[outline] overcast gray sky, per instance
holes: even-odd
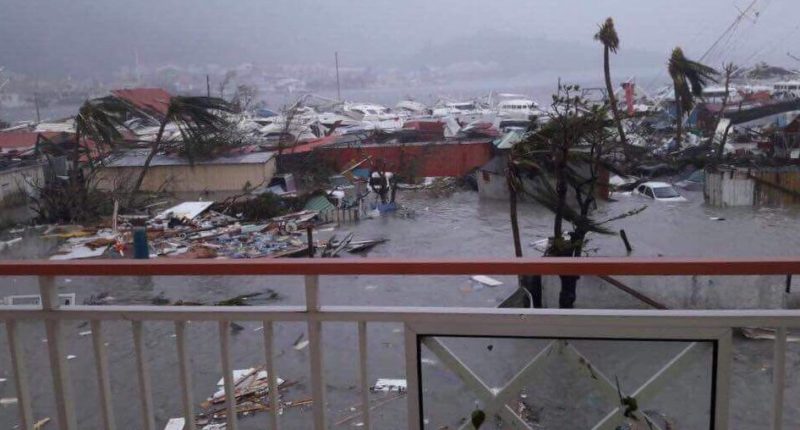
[[[740,13],[753,0],[309,0],[273,1],[247,0],[0,0],[0,65],[13,70],[50,76],[100,74],[133,64],[135,51],[146,65],[176,64],[301,63],[327,63],[336,49],[349,64],[379,66],[402,65],[403,60],[428,47],[491,32],[512,34],[524,38],[545,38],[590,45],[598,24],[608,16],[614,16],[621,39],[623,56],[626,49],[647,50],[665,59],[672,47],[682,44],[693,57],[699,57]],[[731,58],[739,63],[763,60],[798,67],[785,53],[794,50],[799,57],[800,0],[756,0],[758,17],[751,13],[738,28],[729,44],[729,55],[709,58],[713,66]]]

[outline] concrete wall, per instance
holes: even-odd
[[[481,199],[493,199],[508,200],[509,196],[507,181],[505,176],[485,171],[479,171],[477,174],[478,192]],[[519,196],[520,199],[525,196]]]
[[[43,166],[39,164],[35,165],[9,169],[0,171],[0,205],[6,206],[22,203],[17,199],[31,195],[34,190],[32,184],[42,184],[44,179]]]
[[[142,185],[141,189],[145,191],[155,191],[161,189],[165,191],[178,193],[215,192],[226,192],[241,191],[248,183],[252,188],[269,181],[275,173],[275,159],[273,158],[265,163],[231,164],[197,164],[193,167],[188,165],[168,166],[156,166],[149,168]],[[126,186],[132,186],[142,168],[138,167],[106,167],[101,170],[98,175],[99,180],[98,185],[99,189],[111,190]]]
[[[705,195],[706,200],[710,205],[719,207],[738,206],[754,206],[779,207],[800,204],[800,171],[792,166],[782,168],[771,168],[758,170],[742,168],[724,168],[717,171],[706,171]]]
[[[385,161],[387,170],[395,172],[410,174],[416,177],[460,177],[485,164],[492,158],[492,143],[487,140],[456,143],[393,144],[365,145],[346,147],[321,148],[321,153],[325,160],[330,160],[339,170],[354,161],[359,161],[369,156],[376,162],[380,160]]]
[[[755,183],[752,179],[748,178],[746,172],[730,169],[727,169],[713,172],[706,170],[706,175],[704,191],[706,202],[712,206],[720,207],[741,206],[751,206],[754,204],[755,190]]]

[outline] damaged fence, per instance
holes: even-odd
[[[424,374],[421,370],[422,351],[430,351],[468,387],[463,396],[478,398],[479,412],[516,428],[532,428],[511,403],[521,386],[541,369],[542,358],[552,351],[570,357],[576,369],[593,379],[608,412],[594,428],[614,430],[634,416],[648,421],[646,406],[665,384],[697,351],[710,351],[713,357],[712,384],[707,400],[711,406],[709,429],[729,429],[732,329],[744,327],[775,328],[772,429],[782,428],[787,329],[800,327],[800,310],[755,311],[585,310],[339,306],[328,306],[320,303],[320,277],[353,275],[408,276],[518,275],[522,274],[615,276],[716,275],[770,275],[800,272],[800,258],[702,260],[654,259],[560,258],[556,259],[474,260],[294,260],[272,261],[234,260],[196,261],[191,260],[54,262],[50,261],[0,262],[0,277],[38,276],[42,306],[0,306],[0,318],[6,327],[16,389],[20,428],[35,428],[25,354],[21,347],[18,322],[44,320],[59,430],[78,429],[70,379],[84,376],[69,373],[62,324],[69,320],[90,321],[100,396],[96,415],[105,429],[123,428],[114,419],[108,357],[104,346],[103,325],[109,321],[130,321],[139,387],[139,406],[144,430],[155,430],[152,378],[148,364],[148,349],[142,333],[148,323],[167,320],[175,323],[179,384],[175,389],[183,404],[183,424],[173,420],[173,428],[238,429],[238,416],[249,411],[265,411],[272,428],[281,428],[279,410],[294,401],[312,408],[314,429],[327,429],[333,422],[326,410],[325,360],[322,345],[324,323],[352,323],[357,329],[358,347],[355,355],[361,399],[358,413],[364,428],[370,428],[370,390],[405,393],[409,429],[423,429],[426,412],[438,407],[423,401]],[[54,279],[59,276],[302,276],[305,280],[305,306],[200,307],[196,306],[60,306]],[[688,344],[637,389],[621,388],[568,343],[575,338],[600,340],[621,339],[681,340]],[[488,385],[442,339],[453,336],[543,338],[553,340],[509,381],[497,389]],[[186,324],[190,321],[216,322],[219,327],[219,343],[223,377],[200,417],[195,412]],[[291,383],[278,378],[281,369],[275,369],[274,324],[282,321],[307,323],[310,361],[310,397],[282,395]],[[405,380],[368,381],[367,325],[382,322],[402,323],[405,342]],[[257,321],[263,323],[263,353],[253,354],[254,363],[265,363],[249,369],[235,370],[232,365],[230,324],[235,321]]]

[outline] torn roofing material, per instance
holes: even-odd
[[[128,103],[138,109],[149,115],[161,118],[165,117],[168,111],[169,104],[172,97],[168,92],[160,88],[135,88],[131,89],[120,89],[110,91],[114,96]]]
[[[190,220],[193,219],[211,207],[215,203],[212,201],[199,201],[197,202],[184,202],[168,209],[162,212],[154,218],[159,219],[167,219],[171,217]]]
[[[200,165],[239,164],[262,164],[267,162],[274,157],[274,152],[255,152],[251,153],[223,156],[208,160],[195,160],[194,165]],[[104,164],[108,167],[139,167],[143,166],[148,155],[149,149],[143,150],[133,150],[113,156]],[[176,156],[160,154],[154,156],[150,164],[151,167],[158,166],[178,166],[191,164],[188,159]]]

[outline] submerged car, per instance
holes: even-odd
[[[683,202],[687,201],[684,197],[679,194],[671,184],[660,182],[645,182],[636,187],[631,194],[644,196],[644,197],[659,201],[672,202]]]

